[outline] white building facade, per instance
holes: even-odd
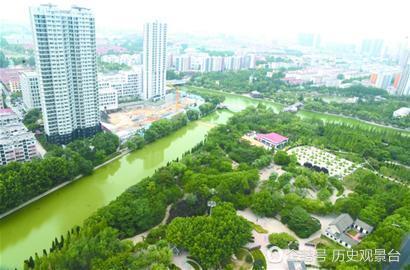
[[[98,83],[99,89],[103,88],[107,88],[111,87],[116,90],[119,101],[132,101],[142,97],[143,93],[143,75],[141,67],[136,67],[131,71],[123,71],[119,73],[114,75],[98,75]]]
[[[33,158],[38,156],[36,149],[36,142],[33,134],[29,132],[20,122],[15,124],[11,124],[4,126],[0,129],[0,165],[5,165],[11,162],[16,161],[21,162],[30,160]]]
[[[168,24],[156,21],[144,24],[143,58],[143,98],[145,100],[162,98],[165,96],[166,78],[167,41],[167,25]]]
[[[403,70],[397,90],[397,94],[405,96],[410,95],[410,63],[408,63],[406,67]]]
[[[38,74],[35,72],[24,72],[20,74],[20,82],[22,94],[23,103],[26,110],[37,109],[41,109],[41,105],[39,89],[39,81]]]
[[[99,105],[100,111],[107,111],[114,110],[118,109],[118,99],[117,90],[111,87],[106,87],[108,88],[99,88]]]
[[[61,10],[53,5],[42,5],[30,9],[32,28],[34,38],[36,67],[39,75],[40,95],[45,131],[48,140],[54,143],[65,144],[76,138],[91,136],[100,130],[96,58],[95,20],[93,15],[89,9],[73,7],[69,10]]]

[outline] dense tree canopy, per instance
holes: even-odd
[[[168,226],[166,236],[169,242],[189,251],[191,256],[195,258],[202,265],[207,268],[216,267],[222,262],[227,260],[232,254],[248,242],[251,237],[251,226],[244,218],[237,216],[235,210],[231,205],[222,203],[216,206],[213,210],[211,216],[206,216],[186,218],[175,218]]]

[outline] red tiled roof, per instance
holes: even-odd
[[[287,140],[288,140],[288,138],[276,133],[271,133],[267,134],[256,134],[256,138],[259,140],[261,140],[263,139],[268,141],[274,144],[278,144],[283,142]]]
[[[14,111],[10,108],[3,108],[5,109],[0,109],[0,115],[13,114],[14,114]]]
[[[14,82],[19,81],[19,74],[22,72],[26,71],[30,71],[30,69],[24,68],[0,68],[0,82],[1,80],[4,84],[8,84],[10,82]]]

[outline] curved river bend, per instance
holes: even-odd
[[[215,113],[201,120],[190,123],[184,128],[141,149],[112,162],[97,170],[91,175],[83,178],[59,190],[0,220],[0,270],[22,268],[22,261],[37,252],[41,254],[44,248],[49,248],[52,240],[76,225],[81,225],[84,220],[99,208],[107,204],[114,199],[130,186],[135,184],[145,177],[152,175],[156,169],[177,158],[203,140],[208,131],[217,124],[225,123],[232,113],[225,111]],[[250,105],[255,105],[261,102],[272,108],[277,112],[281,110],[283,106],[276,104],[234,95],[227,94],[225,102],[229,109],[235,112],[239,111]],[[302,112],[297,113],[302,117],[317,118],[327,121],[341,122],[353,125],[364,125],[370,128],[386,129],[355,120],[325,115]]]

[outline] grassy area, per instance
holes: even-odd
[[[267,269],[267,265],[265,256],[264,255],[260,249],[255,249],[250,251],[253,257],[254,265],[253,269],[258,270]]]
[[[347,233],[352,236],[353,236],[353,237],[357,235],[358,233],[356,230],[350,229]]]

